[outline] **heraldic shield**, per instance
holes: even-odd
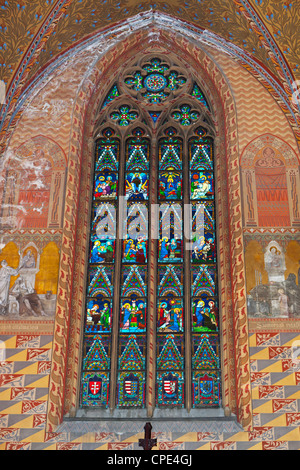
[[[145,399],[145,373],[140,371],[136,371],[134,372],[128,373],[120,372],[118,379],[119,384],[118,387],[118,407],[144,407]]]
[[[93,377],[89,379],[88,386],[88,391],[90,396],[94,399],[98,399],[101,397],[102,387],[102,379],[99,377],[95,375]]]

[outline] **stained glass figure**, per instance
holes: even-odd
[[[127,171],[138,172],[149,171],[149,146],[147,141],[140,141],[136,139],[133,141],[128,142],[127,151],[126,167]]]
[[[148,199],[148,175],[145,173],[131,172],[133,173],[126,173],[125,180],[125,198],[129,200],[144,200]]]
[[[191,190],[191,200],[202,199],[214,198],[214,192],[213,175],[211,172],[207,172],[201,171],[203,172],[191,172],[190,178]]]
[[[200,297],[202,298],[193,298],[192,303],[192,327],[194,332],[216,332],[218,329],[218,313],[216,305],[214,298]]]
[[[182,178],[181,173],[174,171],[166,171],[164,172],[160,172],[159,177],[159,198],[162,200],[182,200]]]
[[[157,327],[159,332],[183,332],[183,305],[182,300],[175,297],[168,297],[166,298],[160,298],[158,304],[157,323]]]
[[[139,241],[144,247],[148,238],[148,205],[141,202],[128,202],[124,210],[124,225],[123,229],[124,249],[126,245],[126,251],[124,251],[124,256],[123,260],[127,255],[127,252],[130,244],[129,241],[134,241],[135,246]],[[132,245],[131,256],[131,260],[133,260],[133,243]],[[139,247],[141,250],[141,245]]]
[[[212,265],[213,266],[207,265],[201,265],[203,266],[196,267],[192,266],[191,271],[191,293],[192,297],[214,297],[217,295],[216,274],[216,266]]]
[[[94,187],[94,199],[116,199],[117,195],[117,183],[118,177],[116,173],[108,172],[103,172],[96,175]]]
[[[137,299],[127,298],[121,300],[120,317],[120,332],[126,333],[145,332],[146,330],[146,299]]]
[[[100,297],[88,299],[87,305],[86,320],[86,327],[85,332],[88,333],[103,332],[107,332],[111,330],[112,314],[112,307],[110,299],[104,299]]]
[[[196,236],[193,238],[191,256],[193,263],[206,263],[210,261],[212,262],[216,262],[215,238],[215,235],[213,231],[204,230],[204,235],[199,237]]]
[[[218,336],[214,334],[203,334],[199,335],[193,335],[192,354],[192,369],[218,369],[220,366],[219,349],[219,345]]]

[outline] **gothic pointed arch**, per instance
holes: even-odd
[[[164,33],[164,47],[161,53],[170,51],[182,61],[192,67],[196,77],[209,102],[212,113],[208,109],[206,128],[214,124],[216,131],[215,147],[216,169],[217,225],[220,258],[219,263],[221,271],[220,287],[221,327],[221,340],[223,349],[222,370],[223,406],[227,406],[238,415],[238,419],[246,426],[251,425],[251,415],[248,360],[247,351],[247,336],[245,304],[243,293],[243,272],[242,243],[239,225],[240,201],[237,156],[237,149],[234,143],[235,128],[234,113],[224,113],[224,109],[234,109],[233,101],[228,88],[219,70],[201,50],[177,40],[176,55],[167,34]],[[63,353],[60,358],[55,353],[54,362],[65,378],[65,387],[61,385],[54,367],[51,376],[51,392],[48,417],[49,429],[55,427],[66,412],[74,413],[77,407],[79,392],[79,383],[78,376],[80,360],[79,344],[76,338],[80,337],[80,329],[84,308],[82,296],[82,288],[85,284],[85,275],[80,263],[76,262],[74,276],[78,290],[71,283],[65,286],[65,294],[59,299],[57,313],[54,344],[63,344],[69,336],[68,348],[58,347]],[[74,131],[83,137],[83,146],[79,156],[77,148],[72,149],[70,160],[68,186],[79,170],[81,172],[80,185],[84,188],[91,180],[91,165],[94,149],[93,143],[96,117],[104,97],[108,96],[110,90],[103,86],[110,74],[109,66],[95,87],[88,108],[85,107],[85,96],[79,94],[74,120]],[[87,234],[86,230],[88,209],[91,202],[91,195],[84,194],[76,185],[67,196],[67,205],[65,223],[66,231],[69,205],[73,205],[73,194],[79,196],[78,209],[83,216],[77,226],[77,233],[68,238],[63,250],[67,250],[69,246],[73,246],[74,240],[78,240],[74,253],[68,253],[69,265],[73,264],[75,259],[84,261],[86,252]],[[181,106],[192,103],[184,96],[174,97],[173,121],[181,119],[180,114],[184,114]],[[207,382],[215,380],[207,373],[197,384],[198,396],[203,396],[211,389]],[[163,112],[155,117],[151,108],[142,126],[157,124],[164,118]],[[136,53],[135,40],[139,39],[139,48],[143,47],[139,38],[133,36],[131,45],[125,45],[127,56],[132,58]],[[147,398],[147,404],[150,415],[155,402],[155,387],[149,387]],[[177,371],[169,374],[178,384],[178,390],[182,390],[183,382]],[[153,370],[153,358],[147,358],[149,371]],[[148,252],[154,256],[155,248],[151,242]],[[55,397],[64,394],[64,400],[59,404]],[[84,128],[80,115],[86,109]],[[141,380],[140,375],[133,373],[132,380]],[[69,267],[61,264],[61,272],[67,272]],[[69,304],[64,300],[69,291],[71,300]],[[225,256],[232,259],[231,264],[225,263]],[[153,289],[153,282],[150,278],[149,289]],[[214,68],[214,77],[210,73],[210,67]],[[135,108],[130,108],[129,112],[138,112]],[[74,363],[72,367],[64,367],[68,363]],[[122,55],[117,60],[121,66]],[[160,48],[157,44],[155,55]],[[193,113],[194,109],[190,107],[189,112]],[[224,239],[231,242],[225,244]],[[58,328],[59,323],[64,327]],[[100,127],[96,131],[103,131]]]

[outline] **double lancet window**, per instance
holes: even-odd
[[[160,408],[203,408],[221,406],[217,260],[215,212],[213,128],[209,102],[202,92],[193,73],[168,56],[148,54],[143,56],[119,73],[109,88],[100,106],[96,125],[94,173],[83,344],[83,353],[80,403],[82,407],[92,408],[127,409]]]

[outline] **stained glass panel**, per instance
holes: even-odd
[[[219,328],[217,290],[217,277],[215,227],[214,182],[212,142],[204,129],[198,128],[195,133],[199,136],[191,140],[189,144],[190,160],[190,175],[191,225],[192,242],[191,259],[191,313],[192,335],[192,366],[193,408],[220,406],[220,382],[219,369],[220,369],[218,332]]]
[[[146,407],[147,387],[152,386],[147,369],[147,357],[153,353],[147,339],[153,334],[156,347],[155,405],[159,408],[185,408],[187,398],[194,408],[221,406],[218,294],[213,141],[199,119],[204,111],[199,102],[209,109],[208,102],[197,84],[187,78],[185,72],[161,58],[154,57],[136,64],[125,77],[122,86],[115,84],[106,95],[101,108],[107,127],[99,131],[101,136],[96,143],[90,235],[89,244],[83,349],[81,406],[110,408],[110,396],[114,397],[113,407],[121,409],[138,409]],[[158,199],[156,242],[150,244],[149,229],[150,201]],[[120,99],[124,83],[134,99],[130,103]],[[166,125],[165,104],[170,97],[169,121],[173,124]],[[175,97],[190,92],[190,98],[185,102],[180,98],[175,106]],[[187,226],[191,235],[189,249],[184,238]],[[148,298],[154,291],[156,299],[148,305]],[[186,397],[185,392],[192,389],[192,396]],[[186,376],[186,370],[191,368],[191,376]],[[189,387],[184,383],[189,379]]]

